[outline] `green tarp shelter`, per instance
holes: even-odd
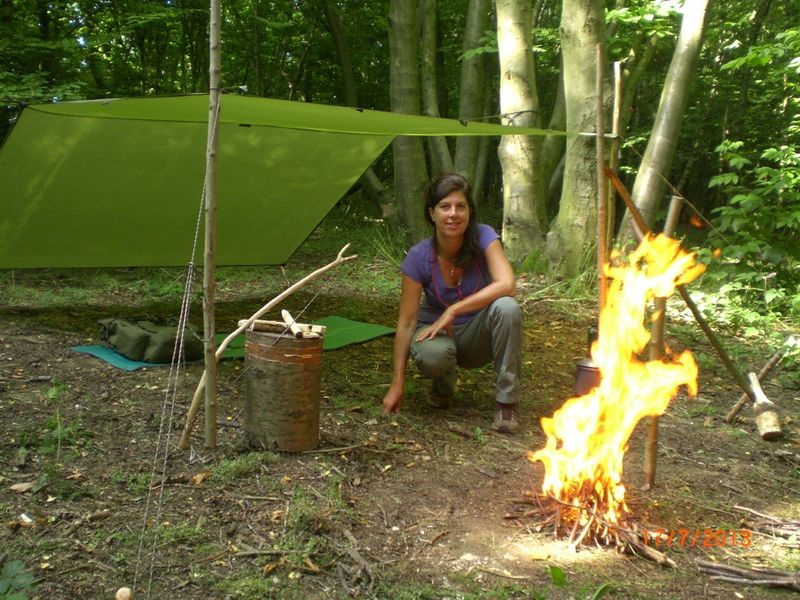
[[[184,265],[189,261],[199,214],[204,175],[209,106],[207,94],[180,97],[116,99],[34,105],[26,107],[0,150],[0,269],[56,267],[167,266]],[[512,133],[542,135],[544,130],[515,128],[333,106],[230,95],[221,98],[217,176],[217,265],[283,264],[396,135],[499,135]]]

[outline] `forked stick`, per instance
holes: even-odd
[[[340,251],[335,260],[311,273],[288,288],[271,300],[261,308],[222,341],[215,352],[215,360],[219,360],[223,353],[234,339],[249,327],[261,316],[273,308],[292,294],[330,269],[343,263],[356,259],[358,255],[342,256],[351,245],[347,243]],[[187,415],[186,423],[178,447],[184,450],[188,448],[194,420],[197,414],[205,390],[206,376],[205,371],[200,379]]]

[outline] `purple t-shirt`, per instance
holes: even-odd
[[[484,254],[480,255],[472,265],[464,268],[461,283],[455,287],[449,287],[445,284],[434,249],[432,237],[426,239],[412,247],[408,252],[401,266],[402,273],[422,285],[423,295],[418,317],[418,323],[429,324],[435,322],[449,305],[453,304],[465,297],[472,295],[492,282],[488,269]],[[489,245],[500,237],[490,225],[478,224],[477,232],[479,246],[485,252]],[[454,325],[461,325],[469,321],[477,311],[458,315],[454,321]]]

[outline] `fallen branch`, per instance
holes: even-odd
[[[800,592],[800,574],[796,572],[790,572],[756,567],[751,569],[722,564],[697,558],[698,567],[701,573],[709,574],[711,579],[730,583],[785,588]]]
[[[771,371],[781,360],[785,352],[785,348],[782,347],[773,355],[757,374],[757,378],[759,382],[762,382]],[[735,405],[726,416],[726,422],[731,424],[740,411],[751,398],[749,394],[743,393]]]
[[[759,518],[755,520],[745,519],[741,522],[745,527],[757,532],[775,537],[783,538],[789,541],[789,546],[794,547],[800,547],[797,541],[800,536],[800,521],[794,520],[786,520],[770,515],[759,512],[749,508],[737,505],[734,508],[751,514]]]
[[[677,566],[675,562],[660,551],[643,542],[639,535],[630,531],[622,529],[617,529],[616,532],[620,541],[624,542],[625,548],[634,554],[638,553],[662,566],[673,568]]]
[[[357,258],[357,255],[343,256],[349,247],[349,242],[340,251],[335,260],[311,273],[285,290],[266,304],[223,340],[215,352],[215,360],[218,361],[229,344],[260,317],[292,294],[334,267]],[[204,372],[199,382],[188,412],[185,426],[178,447],[183,450],[188,449],[193,424],[203,397],[206,383],[206,373]]]

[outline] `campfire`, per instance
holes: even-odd
[[[599,318],[598,337],[591,347],[592,358],[599,368],[601,377],[599,385],[583,396],[571,398],[551,417],[542,419],[542,426],[547,439],[545,446],[529,455],[531,462],[541,461],[546,468],[541,493],[550,499],[556,535],[568,530],[570,543],[576,546],[586,538],[604,542],[619,541],[620,532],[631,528],[626,522],[625,487],[622,482],[623,460],[629,438],[641,418],[663,414],[672,399],[684,385],[692,396],[697,392],[697,364],[689,351],[657,361],[641,359],[651,338],[645,320],[654,317],[648,309],[654,298],[671,296],[676,286],[690,282],[703,272],[704,266],[695,262],[694,254],[684,251],[676,240],[660,235],[645,237],[637,249],[627,256],[614,254],[604,269],[610,283]]]

